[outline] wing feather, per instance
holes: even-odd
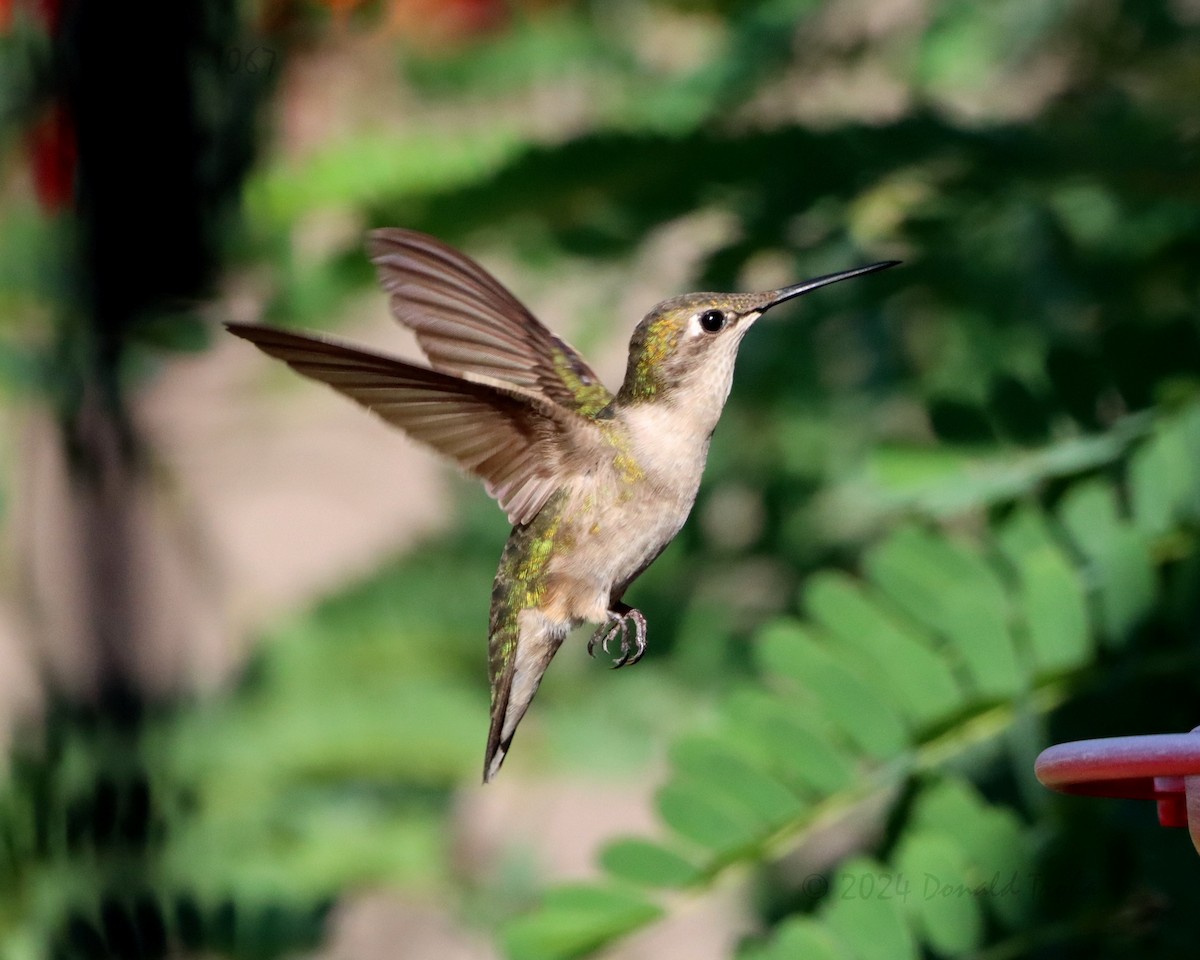
[[[507,289],[471,258],[431,237],[412,231],[393,228],[373,231],[368,237],[368,253],[376,266],[381,286],[389,293],[392,312],[398,321],[413,330],[434,369],[465,376],[499,380],[538,394],[566,409],[591,417],[614,399],[576,350],[548,330]]]
[[[591,441],[595,427],[588,420],[538,394],[462,378],[335,342],[282,330],[246,324],[227,324],[228,329],[304,375],[327,384],[454,461],[481,479],[514,524],[528,523],[567,477],[571,455]]]

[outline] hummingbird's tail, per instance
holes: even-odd
[[[568,624],[555,624],[535,609],[526,609],[517,617],[508,618],[490,638],[492,686],[491,721],[485,755],[483,778],[485,784],[496,776],[504,760],[516,730],[539,686],[543,675],[566,635]]]

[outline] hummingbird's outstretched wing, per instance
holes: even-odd
[[[372,230],[367,241],[368,254],[377,267],[380,285],[389,293],[393,316],[414,331],[433,368],[466,376],[508,382],[542,395],[557,404],[585,416],[592,416],[614,399],[578,352],[540,323],[501,283],[473,260],[430,236],[398,228]]]
[[[518,390],[471,381],[342,344],[273,328],[231,322],[226,328],[303,374],[329,385],[480,477],[514,524],[528,523],[564,480],[571,455],[587,445],[596,426],[584,418],[537,395]]]

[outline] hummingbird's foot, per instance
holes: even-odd
[[[598,642],[605,653],[609,653],[609,643],[620,636],[620,656],[613,662],[614,669],[638,662],[642,657],[647,646],[646,639],[647,624],[644,615],[638,610],[620,604],[608,611],[606,622],[598,628],[586,645],[590,656],[595,656],[594,649]],[[633,638],[629,634],[629,626],[631,622],[633,626]]]
[[[596,645],[599,644],[605,653],[609,653],[608,644],[620,632],[623,642],[626,629],[626,621],[621,614],[610,610],[607,614],[607,621],[597,629],[587,643],[588,654],[594,658]]]
[[[637,663],[644,655],[647,645],[646,639],[647,623],[644,615],[638,609],[630,609],[621,617],[622,633],[620,649],[622,656],[613,663],[614,669]],[[634,636],[632,642],[628,636],[625,627],[630,620],[634,625]]]

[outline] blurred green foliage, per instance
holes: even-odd
[[[271,268],[271,321],[325,327],[373,282],[355,234],[314,258],[297,238],[306,217],[345,212],[364,226],[400,224],[519,257],[546,282],[580,260],[617,262],[634,274],[648,238],[700,211],[719,211],[726,226],[699,262],[691,288],[742,289],[766,261],[797,279],[892,255],[904,268],[813,296],[802,320],[762,325],[747,342],[693,521],[629,596],[652,621],[651,651],[638,669],[608,676],[568,644],[550,674],[504,776],[532,771],[594,781],[645,776],[664,754],[669,768],[655,800],[661,835],[612,839],[593,883],[545,889],[512,848],[492,876],[463,876],[449,847],[456,797],[476,775],[487,717],[483,651],[488,591],[505,524],[481,493],[464,491],[458,527],[272,630],[235,691],[154,715],[138,749],[153,777],[116,781],[110,755],[67,719],[58,746],[15,761],[6,787],[0,892],[0,957],[67,956],[156,955],[165,943],[239,956],[273,956],[310,943],[331,898],[371,884],[445,898],[517,960],[582,957],[663,917],[712,886],[741,877],[758,923],[738,957],[1193,956],[1194,852],[1139,805],[1049,796],[1032,783],[1032,758],[1061,739],[1189,729],[1196,724],[1200,490],[1200,124],[1200,22],[1190,4],[1163,0],[940,0],[876,24],[855,4],[764,0],[753,3],[565,3],[514,15],[498,33],[434,54],[401,50],[397,81],[449,112],[464,101],[498,108],[449,135],[438,122],[330,141],[301,162],[270,162],[251,173],[237,258]],[[67,879],[112,833],[124,803],[160,810],[139,847],[155,870],[145,889],[94,904]],[[17,219],[1,240],[0,302],[35,325],[46,279],[28,259],[54,228]],[[560,86],[577,92],[579,115],[553,138],[502,106]],[[4,386],[19,389],[38,359],[5,322]],[[806,844],[833,833],[853,854],[814,861]],[[746,514],[732,536],[721,518],[734,504]]]

